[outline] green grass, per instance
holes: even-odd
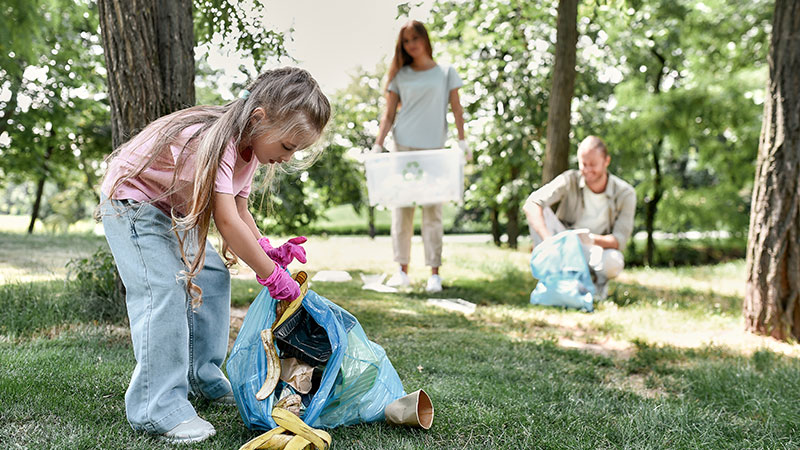
[[[438,297],[460,297],[480,305],[469,318],[430,306],[422,289],[427,272],[421,263],[421,244],[412,247],[412,292],[385,294],[362,290],[359,274],[393,271],[389,241],[354,238],[312,239],[308,244],[309,263],[302,267],[312,273],[326,269],[350,270],[355,280],[345,283],[313,283],[312,289],[343,306],[358,318],[370,338],[384,347],[408,392],[424,387],[437,408],[433,428],[425,432],[378,423],[333,429],[334,449],[525,448],[799,448],[800,439],[800,344],[780,344],[741,332],[741,289],[729,287],[741,282],[744,270],[742,261],[688,269],[633,269],[611,287],[610,297],[591,314],[529,305],[528,296],[535,283],[527,270],[527,253],[480,244],[446,244],[444,265],[445,289]],[[83,305],[79,290],[50,269],[29,264],[17,268],[13,260],[5,263],[19,273],[50,271],[49,279],[0,283],[0,442],[4,448],[168,448],[150,437],[132,431],[124,418],[124,393],[135,361],[125,323],[104,323],[94,307]],[[218,436],[190,448],[237,448],[258,433],[245,429],[236,409],[197,400],[196,410],[217,427]],[[28,240],[30,250],[23,260],[47,261],[39,253],[71,247],[86,257],[99,242],[81,235]],[[243,267],[233,281],[233,305],[247,305],[260,288]],[[21,237],[0,233],[0,246],[5,247]],[[14,254],[23,255],[21,243]]]

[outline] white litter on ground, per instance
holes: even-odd
[[[398,289],[393,287],[387,286],[383,284],[386,274],[369,275],[361,273],[361,277],[363,282],[362,290],[370,290],[378,292],[389,293],[394,293],[398,292]]]
[[[347,271],[329,270],[318,271],[312,278],[311,281],[326,282],[344,282],[351,281],[352,277]]]
[[[428,304],[442,308],[451,311],[459,312],[468,315],[474,312],[477,306],[477,305],[459,298],[446,299],[436,298],[429,298],[427,301]]]
[[[381,284],[366,284],[362,286],[362,290],[369,290],[386,293],[394,293],[399,292],[397,288],[392,287]]]

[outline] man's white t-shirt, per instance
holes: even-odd
[[[409,66],[403,66],[388,85],[388,90],[398,94],[401,105],[397,114],[393,130],[393,136],[396,143],[401,146],[422,149],[435,149],[444,147],[447,135],[447,122],[446,117],[450,91],[463,85],[462,80],[452,67],[437,65],[430,69],[421,71],[414,70]]]
[[[606,192],[595,193],[587,187],[582,188],[583,194],[584,209],[583,214],[572,226],[573,229],[588,228],[592,234],[609,234],[609,210],[610,206]]]

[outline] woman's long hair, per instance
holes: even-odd
[[[171,215],[173,226],[181,248],[181,256],[188,270],[182,272],[194,307],[202,304],[202,289],[193,283],[194,278],[204,265],[205,246],[213,211],[214,187],[220,162],[225,150],[232,142],[236,149],[258,136],[267,135],[270,143],[290,138],[298,143],[298,148],[308,147],[319,139],[330,117],[331,111],[330,103],[310,73],[300,68],[286,67],[264,72],[247,87],[249,95],[222,106],[198,106],[185,109],[160,118],[148,125],[136,139],[136,143],[154,141],[147,158],[115,180],[109,193],[109,198],[126,181],[137,177],[150,167],[165,164],[169,167],[174,163],[174,173],[171,183],[152,203],[166,200],[172,206]],[[184,204],[176,205],[176,193],[181,187],[177,178],[188,161],[195,164],[191,199]],[[169,148],[187,127],[200,124],[199,128],[185,144],[176,159]],[[187,258],[184,242],[187,231],[196,231],[197,251],[191,261]],[[127,141],[106,158],[107,163],[126,150],[134,141]],[[313,148],[311,157],[303,160],[303,165],[310,165],[322,150]],[[223,244],[223,254],[229,267],[237,260],[227,254],[227,244]],[[253,113],[256,108],[263,108],[266,116],[261,120],[254,120]],[[268,186],[274,174],[274,167],[270,166],[263,182]]]
[[[402,26],[399,32],[392,61],[388,73],[386,84],[387,87],[397,74],[401,68],[412,63],[413,59],[405,50],[403,46],[403,33],[408,29],[413,29],[425,42],[427,49],[428,56],[432,58],[432,48],[427,30],[423,23],[416,20],[411,20]]]

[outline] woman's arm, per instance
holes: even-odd
[[[263,279],[267,279],[272,274],[276,267],[274,263],[267,255],[253,236],[253,232],[249,225],[242,218],[237,207],[237,202],[231,194],[214,193],[214,208],[213,215],[216,226],[222,236],[228,244],[231,250]]]
[[[254,236],[257,241],[261,236],[262,236],[249,210],[248,205],[248,199],[244,197],[236,196],[234,198],[239,217],[241,218],[248,227]]]
[[[396,112],[399,101],[399,95],[395,92],[391,91],[387,91],[386,98],[386,108],[381,118],[378,135],[375,142],[375,146],[383,146],[385,138],[395,119]]]
[[[453,113],[458,134],[458,140],[464,140],[465,138],[464,127],[463,110],[458,92],[458,88],[450,90],[449,98],[449,102]]]

